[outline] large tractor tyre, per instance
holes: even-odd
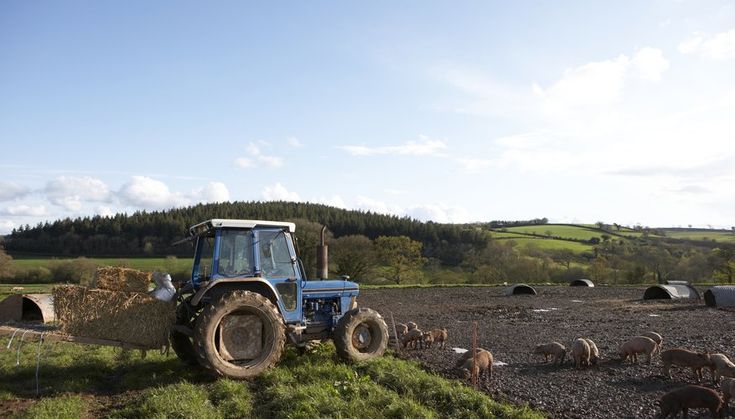
[[[192,340],[192,338],[181,332],[174,330],[172,330],[169,337],[172,348],[179,359],[183,362],[188,365],[194,366],[199,364]],[[176,309],[176,325],[181,325],[191,327],[194,320],[195,313],[188,309],[187,302],[185,301],[178,305]]]
[[[341,359],[351,361],[362,361],[381,356],[385,352],[389,339],[387,326],[380,313],[368,308],[356,308],[346,313],[337,323],[334,334],[334,341],[337,353]]]
[[[225,294],[217,300],[205,307],[196,320],[193,339],[198,362],[213,374],[234,379],[247,379],[257,376],[278,362],[282,355],[286,338],[283,320],[276,307],[265,297],[257,293],[239,290]],[[238,355],[247,352],[251,355]],[[237,356],[244,356],[240,360]]]

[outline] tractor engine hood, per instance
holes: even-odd
[[[357,283],[343,280],[313,280],[309,281],[306,280],[303,288],[304,298],[321,298],[334,297],[336,293],[342,296],[357,296],[359,293],[359,287]]]

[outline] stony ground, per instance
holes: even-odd
[[[675,347],[723,353],[735,360],[735,313],[706,307],[702,302],[666,301],[642,301],[644,288],[629,288],[535,287],[539,295],[504,296],[503,288],[436,288],[363,290],[359,299],[360,306],[374,308],[384,315],[390,326],[391,313],[398,324],[414,320],[422,329],[448,328],[450,343],[445,349],[403,350],[401,356],[416,359],[428,368],[448,377],[457,377],[452,367],[459,356],[452,348],[471,348],[473,323],[478,324],[478,346],[490,350],[497,361],[509,364],[495,367],[492,380],[481,382],[481,388],[495,397],[541,409],[553,417],[576,418],[652,418],[660,414],[656,402],[666,391],[694,382],[691,370],[672,368],[672,379],[662,377],[660,361],[655,356],[651,365],[646,365],[640,357],[638,366],[617,362],[617,349],[626,340],[645,331],[655,331],[664,336],[663,350]],[[602,360],[597,366],[582,370],[575,370],[570,363],[560,366],[543,363],[543,357],[530,353],[535,345],[556,340],[569,348],[576,337],[590,337],[600,349]],[[690,417],[710,417],[704,410],[690,411]],[[705,385],[713,386],[709,372],[705,372]]]

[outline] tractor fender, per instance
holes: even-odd
[[[269,282],[261,278],[255,277],[248,277],[244,278],[223,278],[212,281],[199,289],[193,297],[191,301],[191,306],[198,306],[205,296],[211,296],[213,300],[226,293],[237,290],[243,290],[255,292],[264,296],[270,300],[280,310],[280,303],[278,295],[273,285]]]

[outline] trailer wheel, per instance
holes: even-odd
[[[198,361],[195,349],[191,338],[185,334],[176,330],[172,330],[169,337],[170,339],[171,346],[178,358],[187,365],[198,365]],[[194,320],[195,313],[192,313],[188,306],[188,301],[184,301],[176,307],[176,325],[181,325],[191,327]]]
[[[385,351],[388,344],[388,328],[381,315],[374,310],[367,308],[356,308],[346,313],[338,322],[335,329],[334,341],[337,353],[342,359],[350,361],[358,361],[367,360],[381,356]]]
[[[194,346],[199,363],[213,374],[236,379],[245,379],[257,376],[276,363],[282,355],[285,343],[285,327],[281,316],[274,305],[265,297],[254,292],[238,290],[225,294],[213,303],[207,306],[197,318],[194,330]]]

